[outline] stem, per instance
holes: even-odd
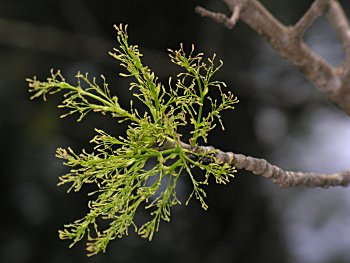
[[[200,97],[200,101],[198,114],[195,126],[195,134],[194,132],[193,138],[190,143],[191,143],[191,146],[197,145],[196,144],[198,133],[198,127],[201,121],[202,117],[202,112],[204,100],[204,98],[202,86],[200,79],[201,78],[197,75],[199,74],[195,74],[195,79],[196,77],[198,87],[199,89]]]
[[[155,118],[155,122],[159,122],[159,115],[158,115],[160,107],[160,104],[158,96],[159,96],[158,92],[156,90],[155,85],[149,78],[145,77],[147,81],[148,86],[149,85],[153,96],[152,96],[155,103],[156,110],[154,118]]]
[[[155,150],[154,152],[146,154],[131,155],[129,156],[128,154],[128,158],[142,158],[159,157],[161,155],[167,155],[173,153],[179,153],[181,148],[177,147],[176,148],[168,149],[161,151],[157,151]]]
[[[65,84],[61,87],[64,89],[72,90],[78,93],[83,95],[91,98],[102,103],[102,104],[111,108],[114,108],[115,104],[100,97],[84,90],[81,88],[77,88],[73,86],[68,84],[69,83],[63,83]],[[120,107],[119,108],[119,114],[137,123],[141,122],[140,121],[140,120],[133,115],[128,112]]]
[[[158,97],[159,95],[155,87],[155,85],[153,81],[148,77],[149,72],[147,72],[141,63],[140,57],[136,56],[136,55],[129,51],[129,46],[127,42],[123,43],[127,49],[126,48],[128,56],[129,55],[132,62],[138,73],[142,73],[137,75],[139,75],[143,76],[147,83],[147,84],[150,88],[152,94],[152,98],[155,104],[155,111],[154,113],[151,109],[151,113],[153,117],[155,122],[159,122],[160,121],[158,113],[159,113],[160,105],[159,99]],[[142,77],[140,78],[136,76],[135,76],[138,80],[140,85],[144,85],[143,80],[142,82]]]
[[[174,169],[182,163],[182,160],[180,159],[177,161],[168,168],[168,170],[173,171],[171,170],[176,170]]]

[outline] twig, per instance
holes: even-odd
[[[264,159],[260,159],[230,152],[225,152],[210,146],[200,146],[192,147],[188,144],[181,142],[181,147],[195,153],[212,152],[215,157],[210,161],[220,163],[226,163],[234,166],[238,169],[243,169],[272,180],[272,182],[282,188],[289,188],[299,186],[303,186],[311,188],[319,187],[326,188],[333,186],[340,186],[347,187],[350,183],[350,170],[331,174],[326,174],[299,172],[286,171],[277,166],[271,164]],[[170,149],[176,147],[176,143],[168,140],[162,147],[162,149]]]
[[[315,21],[318,17],[322,15],[328,5],[329,0],[316,0],[303,16],[299,19],[299,21],[295,24],[294,29],[295,35],[302,37],[303,35],[306,31]]]
[[[239,18],[240,12],[240,7],[235,7],[231,17],[230,18],[225,15],[226,14],[212,12],[206,9],[199,6],[197,6],[195,10],[197,13],[203,17],[208,17],[212,19],[218,23],[222,24],[229,29],[232,29],[235,25]]]
[[[350,26],[346,16],[342,8],[339,3],[335,1],[331,1],[329,4],[328,15],[329,19],[336,31],[340,39],[342,44],[345,51],[346,56],[344,62],[343,71],[347,76],[349,79],[350,69]]]
[[[301,71],[310,82],[311,82],[333,102],[339,106],[350,117],[350,27],[343,11],[337,0],[316,0],[302,18],[293,27],[282,25],[258,0],[224,0],[229,9],[233,12],[235,6],[240,6],[240,14],[239,18],[247,24],[260,35],[265,38],[280,55]],[[345,63],[339,68],[334,68],[327,63],[324,59],[310,49],[304,42],[302,37],[305,32],[322,13],[327,13],[331,22],[336,29],[346,53]],[[200,10],[200,14],[205,14],[214,13],[202,8],[196,8],[196,11]],[[215,13],[218,18],[220,13]],[[208,16],[216,21],[213,17]]]

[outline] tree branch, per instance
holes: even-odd
[[[235,25],[239,18],[240,12],[240,7],[238,6],[235,7],[231,17],[230,18],[225,15],[226,14],[212,12],[206,9],[199,6],[197,6],[195,10],[197,13],[203,17],[208,17],[212,19],[218,23],[220,23],[222,24],[229,29],[232,29]]]
[[[238,169],[243,169],[272,180],[272,182],[282,188],[289,188],[299,186],[303,186],[313,188],[318,187],[327,188],[333,186],[340,186],[347,187],[350,183],[350,170],[340,172],[331,174],[323,174],[308,172],[298,172],[286,171],[279,167],[271,164],[266,160],[243,155],[244,154],[237,154],[230,152],[225,152],[210,146],[200,146],[192,147],[188,144],[180,142],[181,147],[191,152],[198,153],[213,152],[214,159],[207,161],[211,162],[224,163],[235,166]],[[176,142],[168,141],[160,147],[165,150],[168,149],[176,148]]]
[[[302,18],[297,22],[295,26],[283,26],[258,0],[224,0],[224,1],[232,13],[237,5],[240,11],[239,18],[269,42],[278,53],[302,72],[309,81],[311,82],[333,102],[339,106],[346,114],[350,116],[350,33],[350,28],[345,15],[339,3],[335,0],[316,0]],[[326,11],[331,22],[336,29],[346,53],[345,63],[339,68],[334,68],[330,65],[321,57],[310,49],[301,38],[305,32],[320,15]],[[203,16],[207,16],[215,21],[220,22],[214,17],[220,17],[219,13],[214,13],[202,8],[196,8],[196,12]],[[228,29],[227,23],[223,23]]]
[[[335,1],[331,1],[329,4],[328,15],[330,21],[338,34],[338,35],[340,39],[346,55],[343,68],[344,72],[347,76],[347,78],[350,78],[349,73],[350,75],[350,26],[346,16],[342,8],[339,3]]]
[[[303,16],[301,17],[294,27],[295,35],[297,35],[301,37],[306,31],[315,21],[318,17],[322,15],[328,5],[329,0],[316,0]]]

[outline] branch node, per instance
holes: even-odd
[[[206,9],[200,6],[198,6],[195,8],[195,12],[201,16],[203,17],[207,17],[212,19],[216,22],[220,24],[223,24],[226,28],[231,29],[233,28],[239,19],[240,15],[240,8],[239,6],[235,6],[233,10],[232,14],[230,18],[225,15],[225,14],[217,12],[213,12]]]

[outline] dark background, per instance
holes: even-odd
[[[59,176],[66,172],[66,168],[54,157],[56,148],[70,146],[75,149],[89,148],[88,142],[94,135],[93,127],[101,128],[117,133],[124,131],[112,119],[95,114],[78,123],[73,116],[62,120],[57,105],[62,100],[60,96],[50,97],[48,102],[30,101],[25,79],[35,75],[42,80],[47,77],[51,68],[60,69],[68,79],[73,81],[76,71],[89,72],[91,76],[105,75],[113,92],[119,96],[122,104],[127,105],[130,98],[127,81],[118,78],[119,66],[107,53],[116,45],[113,24],[128,23],[130,42],[139,44],[145,61],[165,83],[176,70],[167,60],[166,49],[179,47],[179,42],[188,47],[193,43],[197,50],[211,56],[214,52],[225,64],[217,78],[225,81],[240,100],[235,110],[224,115],[225,131],[215,130],[209,139],[209,144],[224,150],[266,158],[288,169],[315,170],[330,172],[346,168],[350,153],[346,144],[349,138],[349,119],[313,87],[292,67],[276,55],[258,35],[241,22],[232,30],[228,30],[210,20],[201,18],[193,10],[198,3],[210,9],[227,12],[222,1],[130,1],[126,0],[112,1],[63,0],[57,1],[31,0],[0,0],[0,88],[1,188],[0,263],[48,262],[212,262],[349,262],[349,195],[347,189],[317,190],[294,189],[286,190],[279,189],[268,181],[242,171],[226,186],[212,184],[207,187],[209,210],[204,212],[197,201],[192,200],[189,205],[174,208],[171,223],[162,223],[159,231],[152,242],[139,238],[136,234],[111,242],[106,253],[90,258],[86,257],[84,241],[70,250],[67,242],[59,241],[57,232],[63,225],[83,216],[86,211],[86,192],[66,194],[66,187],[56,187]],[[332,64],[337,65],[342,62],[342,51],[326,18],[321,18],[305,37],[308,43]],[[305,12],[312,1],[264,0],[264,5],[285,24],[293,24]],[[325,137],[329,133],[321,133],[327,128],[338,129],[338,136]],[[343,0],[344,9],[348,12],[350,3]],[[183,192],[187,193],[187,182],[183,181]]]

